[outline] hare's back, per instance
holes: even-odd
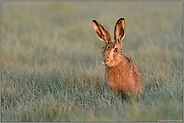
[[[129,58],[130,57],[125,56],[128,61],[128,62],[131,67],[131,71],[132,70],[137,83],[142,83],[141,75],[139,70],[135,63]]]

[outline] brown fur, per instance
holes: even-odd
[[[115,42],[112,42],[110,35],[106,29],[95,20],[93,20],[93,26],[96,32],[98,37],[103,41],[104,41],[106,45],[102,48],[103,50],[103,60],[102,64],[106,66],[106,75],[107,83],[110,87],[113,92],[122,93],[123,95],[126,93],[133,93],[136,97],[138,93],[138,98],[142,93],[142,82],[141,75],[137,67],[133,61],[129,58],[128,57],[123,55],[123,51],[121,50],[122,46],[121,42],[122,40],[125,36],[125,22],[124,18],[120,18],[116,23],[115,27],[115,31],[114,36]]]

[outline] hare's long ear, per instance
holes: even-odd
[[[125,36],[125,19],[124,18],[120,18],[116,23],[114,33],[114,37],[115,41],[118,45],[119,42],[121,45],[121,42]]]
[[[96,31],[96,33],[100,40],[104,41],[106,43],[111,43],[112,42],[111,37],[108,31],[99,23],[95,20],[91,21],[93,22],[93,26],[95,31]]]

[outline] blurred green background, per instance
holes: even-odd
[[[2,19],[1,34],[2,38],[1,43],[1,121],[84,121],[136,121],[183,120],[182,116],[183,108],[183,78],[182,33],[182,2],[6,2],[2,1]],[[105,43],[99,40],[92,26],[92,20],[95,19],[105,27],[111,35],[114,40],[114,27],[117,20],[122,17],[125,17],[126,31],[126,35],[124,40],[122,41],[123,45],[122,49],[125,55],[130,57],[137,65],[141,73],[143,81],[143,98],[138,101],[134,99],[126,101],[118,98],[109,92],[104,87],[104,81],[105,67],[101,64],[102,58],[101,49]]]

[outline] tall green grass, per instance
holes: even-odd
[[[183,121],[183,80],[182,31],[182,2],[2,2],[2,20],[1,63],[1,121],[28,121],[32,122],[45,121],[121,121]],[[137,65],[141,73],[143,81],[143,93],[142,98],[138,99],[130,98],[126,100],[122,99],[115,94],[110,93],[104,86],[105,76],[105,67],[101,64],[102,58],[101,49],[104,43],[99,40],[94,31],[92,25],[92,20],[95,19],[108,29],[112,37],[115,23],[121,17],[126,18],[126,36],[123,42],[123,48],[124,54],[130,57]]]

